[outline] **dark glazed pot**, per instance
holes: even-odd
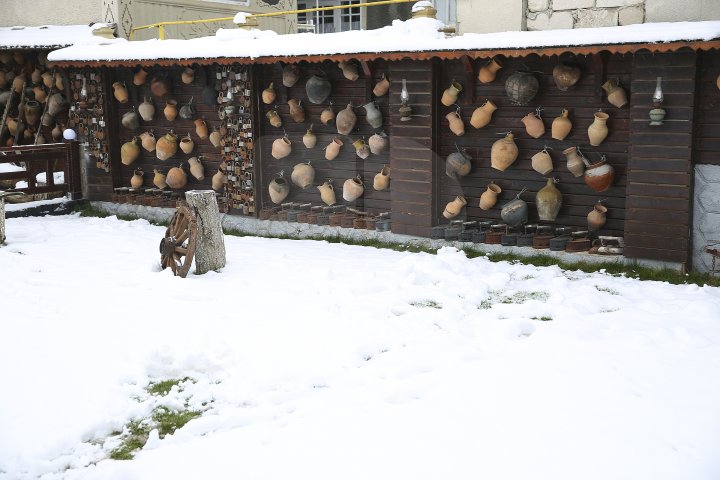
[[[328,98],[331,92],[331,83],[325,78],[321,77],[318,75],[313,75],[306,81],[306,91],[309,101],[314,104],[321,104]]]

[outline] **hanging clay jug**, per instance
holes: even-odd
[[[62,133],[64,128],[63,127],[63,126],[58,123],[54,127],[51,132],[52,139],[56,142],[60,141],[63,137]]]
[[[566,91],[577,83],[581,76],[581,71],[578,67],[568,64],[562,63],[555,66],[553,70],[553,79],[558,89],[562,91]]]
[[[122,104],[127,103],[129,97],[127,89],[123,83],[119,82],[115,82],[112,84],[114,91],[114,96],[118,102]]]
[[[213,175],[211,183],[212,189],[218,193],[228,181],[226,173],[219,168],[218,171]]]
[[[307,128],[307,130],[303,137],[303,144],[307,147],[305,148],[311,149],[315,147],[317,143],[317,138],[315,134],[313,133],[312,128],[312,124],[308,130]]]
[[[353,201],[359,198],[363,195],[364,191],[364,186],[360,176],[358,176],[351,179],[346,180],[343,185],[343,198],[347,201]]]
[[[155,107],[153,103],[146,97],[142,103],[138,107],[138,111],[143,120],[144,121],[149,122],[153,120],[154,115],[155,111]]]
[[[528,206],[526,202],[521,199],[521,195],[525,192],[525,188],[518,193],[517,197],[506,204],[505,204],[501,210],[501,217],[504,222],[510,226],[515,227],[527,222],[528,216]]]
[[[611,165],[607,163],[606,159],[603,155],[600,162],[592,164],[586,164],[586,167],[584,175],[584,181],[588,186],[597,192],[603,192],[610,188],[614,179],[614,169]]]
[[[12,93],[11,91],[3,91],[5,92],[0,92],[0,106],[4,108],[7,103],[8,99],[11,97]]]
[[[155,151],[156,147],[156,140],[154,135],[152,131],[147,131],[140,135],[140,137],[142,146],[146,151],[151,152]]]
[[[41,75],[42,81],[46,88],[51,89],[53,85],[53,76],[48,70]]]
[[[42,113],[42,108],[39,102],[34,100],[27,100],[25,104],[23,109],[25,114],[25,119],[26,123],[32,126],[37,126],[40,121],[40,117]]]
[[[514,136],[512,133],[508,133],[505,138],[495,141],[491,149],[491,167],[501,171],[505,171],[510,166],[514,163],[518,155],[518,148],[514,141]]]
[[[546,186],[539,190],[536,195],[536,206],[540,221],[547,221],[554,222],[562,205],[562,195],[555,185],[555,179],[549,177],[547,180]]]
[[[497,106],[490,100],[486,100],[486,102],[481,106],[475,109],[471,117],[470,123],[474,128],[479,129],[484,127],[490,123],[494,111],[497,110]]]
[[[534,138],[539,138],[545,133],[545,129],[544,124],[541,119],[536,112],[531,112],[524,117],[521,121],[525,125],[528,135]]]
[[[389,166],[385,165],[378,174],[375,175],[373,182],[373,188],[378,191],[382,191],[386,189],[389,185],[390,179],[390,172],[391,170]]]
[[[172,157],[177,151],[177,137],[172,133],[168,133],[156,141],[156,156],[159,160],[164,161]]]
[[[281,159],[287,157],[291,152],[291,140],[286,136],[275,139],[272,145],[271,152],[272,156],[277,159]]]
[[[449,106],[456,103],[459,94],[463,89],[462,85],[454,81],[453,81],[449,87],[445,89],[441,98],[441,103],[446,106]]]
[[[498,71],[502,68],[502,64],[494,57],[480,68],[478,75],[478,80],[482,83],[490,83],[495,80]]]
[[[449,123],[449,128],[456,136],[460,136],[464,135],[465,131],[464,123],[460,115],[460,109],[456,110],[458,111],[447,113],[446,118]]]
[[[608,128],[606,123],[609,118],[609,114],[602,112],[596,112],[594,115],[595,119],[588,129],[588,135],[589,141],[592,146],[599,146],[606,138],[608,134]]]
[[[166,182],[169,187],[173,189],[180,189],[184,187],[187,183],[187,175],[181,164],[180,166],[171,168],[168,172],[166,176]]]
[[[375,129],[382,127],[383,121],[382,115],[376,104],[374,102],[370,102],[362,106],[366,112],[366,119],[369,124]]]
[[[305,120],[305,112],[302,106],[300,101],[291,98],[288,102],[290,115],[293,120],[298,123],[303,123]]]
[[[203,140],[208,138],[209,134],[207,123],[202,119],[196,119],[194,122],[195,126],[195,130],[198,137]]]
[[[508,77],[505,84],[505,88],[509,101],[515,105],[526,105],[535,97],[539,90],[539,83],[533,72],[517,71]]]
[[[58,72],[58,73],[55,74],[54,78],[55,88],[59,91],[61,92],[65,90],[65,83],[64,78],[62,74]]]
[[[267,104],[271,104],[275,101],[276,97],[276,93],[274,89],[274,82],[271,82],[269,86],[265,89],[263,90],[261,95],[263,103]]]
[[[14,137],[17,135],[18,126],[18,122],[17,119],[8,116],[6,120],[6,126],[11,136]]]
[[[268,190],[270,198],[273,203],[278,204],[282,203],[285,199],[289,195],[290,187],[289,183],[282,177],[276,177],[268,184]]]
[[[471,156],[465,149],[461,149],[456,145],[457,152],[450,153],[446,159],[446,175],[456,180],[460,177],[465,176],[470,173],[471,167]]]
[[[166,175],[159,170],[158,169],[154,169],[153,183],[157,188],[162,189],[166,188],[167,186],[166,179]]]
[[[354,128],[357,120],[357,118],[352,108],[352,104],[348,104],[347,107],[339,112],[336,119],[336,124],[338,133],[344,135],[349,135]]]
[[[276,110],[271,110],[266,113],[266,117],[268,118],[269,122],[273,127],[277,127],[278,128],[282,126],[282,120],[280,116]]]
[[[373,89],[373,93],[376,97],[380,97],[385,95],[388,93],[390,84],[388,80],[383,73],[381,80],[376,83]]]
[[[177,101],[173,99],[168,99],[165,107],[163,111],[165,118],[170,122],[174,121],[178,114],[177,105]]]
[[[12,86],[14,92],[18,94],[20,94],[22,91],[24,87],[25,83],[25,76],[23,75],[18,75],[13,79]]]
[[[180,140],[179,146],[182,151],[186,154],[190,154],[193,151],[194,147],[194,142],[190,136],[189,132],[188,135]]]
[[[47,112],[53,117],[57,117],[63,114],[69,107],[69,103],[65,99],[61,93],[56,93],[51,95],[47,101]]]
[[[300,75],[300,71],[299,67],[295,64],[288,64],[283,67],[282,74],[282,82],[284,86],[289,88],[293,86],[298,82]]]
[[[331,84],[327,79],[318,75],[313,75],[306,81],[306,91],[309,101],[314,104],[321,104],[328,98],[331,92]]]
[[[359,74],[357,66],[353,63],[345,61],[338,62],[338,66],[342,71],[345,78],[351,81],[355,81],[359,78]]]
[[[719,90],[720,90],[720,76],[719,74],[716,80],[716,85]]]
[[[201,162],[202,155],[201,157],[191,157],[188,161],[190,168],[190,172],[193,177],[200,181],[204,180],[205,177],[204,172],[204,167]]]
[[[502,191],[501,187],[496,184],[491,182],[488,186],[485,192],[481,195],[479,202],[479,207],[483,210],[489,210],[495,205],[497,201],[497,197]]]
[[[140,120],[139,116],[135,110],[130,111],[122,115],[121,123],[124,127],[130,130],[136,130],[140,125]]]
[[[362,159],[366,159],[370,154],[370,150],[363,139],[359,139],[353,142],[353,146],[354,146],[356,151],[356,155]]]
[[[326,205],[331,206],[336,203],[336,197],[333,186],[332,187],[331,181],[326,181],[321,185],[317,187],[320,192],[321,199]]]
[[[326,160],[333,160],[339,155],[341,147],[343,146],[343,142],[339,138],[335,137],[331,142],[325,149],[325,156]]]
[[[369,138],[368,143],[371,153],[378,155],[382,154],[387,148],[388,144],[388,136],[384,132],[376,133]]]
[[[567,109],[563,109],[561,115],[561,116],[555,118],[552,123],[551,134],[553,139],[560,140],[564,140],[570,132],[572,128],[572,123],[569,119],[569,112]]]
[[[168,78],[164,76],[153,78],[150,85],[151,94],[157,97],[163,97],[170,93],[170,83]]]
[[[605,82],[602,86],[603,90],[606,92],[608,101],[613,105],[618,108],[623,107],[627,102],[627,98],[625,90],[620,86],[619,86],[617,80],[611,79]]]
[[[533,169],[542,175],[546,175],[553,171],[553,166],[552,159],[548,152],[546,147],[541,151],[537,153],[531,157],[531,164]]]
[[[321,121],[324,125],[328,125],[332,124],[335,120],[335,114],[333,110],[332,109],[332,105],[331,105],[321,112],[321,116],[320,117]]]
[[[295,165],[291,174],[291,182],[302,189],[305,189],[313,183],[315,175],[315,169],[310,165],[310,161],[306,163],[300,163]]]
[[[185,104],[180,108],[179,113],[180,118],[185,120],[189,120],[193,118],[195,114],[195,110],[192,104],[192,100],[193,100],[192,96],[188,103]]]
[[[124,143],[121,147],[121,161],[123,165],[130,165],[139,157],[140,153],[140,149],[136,142],[137,142],[137,137],[135,137],[129,141]]]
[[[41,76],[42,72],[40,69],[36,68],[32,71],[31,76],[31,80],[32,84],[37,84],[41,82],[42,78]]]
[[[33,92],[35,100],[40,103],[45,103],[45,102],[47,98],[47,94],[42,86],[38,85],[34,87],[33,88]]]
[[[188,85],[193,83],[195,78],[195,71],[190,67],[186,67],[183,71],[181,75],[181,80],[183,83]]]
[[[467,200],[462,196],[456,196],[456,198],[447,204],[443,212],[443,216],[447,219],[451,219],[456,217],[460,214],[462,210],[467,204]]]
[[[143,184],[143,175],[144,173],[142,169],[139,168],[134,170],[134,174],[131,178],[130,181],[131,187],[136,189],[141,187]]]
[[[567,168],[575,177],[579,177],[583,175],[585,168],[585,164],[583,158],[581,154],[576,147],[570,147],[562,151],[567,161]]]
[[[146,81],[148,74],[149,73],[142,68],[139,68],[137,72],[136,71],[133,77],[133,83],[134,85],[139,86],[143,85]]]
[[[588,214],[587,217],[588,230],[593,231],[597,231],[605,225],[606,221],[606,214],[608,209],[603,205],[599,201]]]
[[[221,134],[218,130],[214,129],[213,130],[209,135],[209,139],[211,143],[214,147],[221,147],[222,145],[222,136]]]

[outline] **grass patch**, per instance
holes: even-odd
[[[146,389],[147,393],[154,395],[165,396],[171,391],[172,387],[177,385],[180,391],[184,390],[183,389],[181,384],[189,381],[194,383],[193,380],[188,377],[181,379],[169,379],[156,382],[151,382]]]
[[[160,407],[152,411],[152,418],[155,428],[157,428],[161,439],[166,435],[174,433],[177,429],[181,428],[191,420],[202,415],[202,412],[188,409],[179,411],[172,411],[164,407]]]
[[[422,300],[424,301],[410,302],[411,306],[422,308],[427,308],[442,309],[442,304],[439,303],[433,300]]]
[[[530,300],[536,300],[544,303],[549,297],[549,293],[542,291],[523,291],[517,292],[511,295],[503,295],[501,291],[490,291],[488,298],[484,300],[478,305],[478,309],[490,309],[495,304],[522,304]]]
[[[619,292],[616,290],[609,288],[605,287],[601,287],[596,285],[595,288],[599,291],[608,293],[611,295],[619,295]]]
[[[552,321],[553,319],[552,317],[548,316],[543,316],[539,317],[535,316],[530,318],[533,320],[542,321]]]

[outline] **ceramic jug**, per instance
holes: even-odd
[[[188,103],[185,104],[180,108],[179,113],[180,118],[185,120],[189,120],[193,118],[195,114],[195,110],[192,104],[193,99],[192,96]]]
[[[388,136],[383,132],[379,132],[381,133],[376,133],[369,138],[368,143],[371,153],[378,155],[382,154],[387,148],[388,142]]]
[[[459,94],[463,89],[462,85],[454,81],[453,81],[449,87],[445,89],[441,98],[441,103],[446,106],[449,106],[456,103]]]
[[[478,80],[482,83],[490,83],[495,80],[498,71],[502,68],[502,64],[494,57],[480,68],[478,75]]]
[[[364,186],[361,178],[358,176],[353,178],[346,180],[343,185],[343,198],[347,201],[353,201],[359,198],[363,195],[364,191]]]
[[[156,152],[156,156],[159,160],[164,161],[172,157],[177,151],[177,137],[171,132],[165,135],[156,141],[156,146],[155,150]]]
[[[514,141],[514,136],[512,133],[508,133],[505,138],[495,141],[491,149],[491,167],[501,171],[504,171],[514,163],[518,155],[518,149]]]
[[[312,123],[310,127],[311,128],[308,128],[306,132],[303,136],[303,144],[307,147],[305,148],[311,149],[315,147],[317,143],[317,138],[315,134],[313,133],[312,128]]]
[[[140,149],[136,142],[137,142],[137,138],[135,137],[129,141],[124,143],[121,147],[121,161],[123,165],[131,165],[138,157],[140,153]]]
[[[331,142],[325,149],[325,158],[328,160],[332,160],[336,158],[340,152],[341,146],[342,148],[343,142],[339,138],[335,137]]]
[[[271,82],[268,87],[263,90],[261,95],[263,103],[267,104],[271,104],[275,101],[276,97],[276,93],[274,89],[274,82]]]
[[[335,114],[333,110],[331,105],[322,111],[320,117],[321,121],[324,125],[328,125],[332,124],[335,120]]]
[[[138,168],[139,169],[135,169],[134,174],[131,178],[130,183],[132,188],[140,188],[143,184],[143,170]]]
[[[587,164],[584,175],[584,181],[589,187],[598,192],[604,192],[611,186],[614,179],[614,169],[611,165],[607,163],[606,159],[603,155],[600,162],[592,164]]]
[[[374,102],[370,102],[362,106],[366,112],[366,120],[373,128],[377,129],[382,127],[383,121],[381,112],[378,110],[377,106]]]
[[[605,82],[602,86],[603,90],[606,92],[608,101],[613,105],[618,108],[620,108],[627,104],[627,98],[625,90],[620,86],[619,86],[617,80],[611,79]]]
[[[282,126],[282,120],[280,116],[276,110],[271,110],[266,113],[266,117],[268,118],[269,122],[273,127],[277,127],[278,128]]]
[[[112,84],[114,91],[114,96],[118,102],[123,104],[128,102],[128,98],[129,98],[127,89],[123,83],[119,82],[115,82]]]
[[[153,120],[154,115],[155,111],[155,107],[153,103],[146,97],[142,103],[138,107],[138,112],[144,121],[149,122]]]
[[[133,84],[137,86],[139,86],[143,85],[146,81],[148,74],[143,68],[139,68],[135,73],[133,77]]]
[[[198,180],[204,180],[205,176],[204,175],[204,168],[201,162],[202,155],[199,157],[191,157],[188,161],[190,168],[190,172],[192,176]]]
[[[567,161],[567,168],[575,177],[579,177],[583,175],[585,168],[585,164],[582,156],[577,147],[569,147],[563,151]]]
[[[551,129],[551,135],[553,139],[558,140],[564,140],[570,132],[572,128],[572,123],[569,118],[569,112],[567,109],[563,109],[561,115],[561,116],[554,118]]]
[[[581,71],[578,67],[568,64],[562,63],[555,66],[553,70],[553,79],[558,89],[562,91],[566,91],[577,83],[581,76]]]
[[[603,205],[599,201],[588,214],[587,219],[588,229],[591,231],[597,231],[605,225],[606,221],[606,214],[608,209]]]
[[[352,109],[352,104],[348,104],[347,107],[339,112],[336,119],[336,125],[338,133],[342,135],[349,135],[354,128],[356,123],[357,118],[355,114]]]
[[[190,136],[189,132],[188,135],[180,140],[179,148],[186,154],[190,154],[193,151],[194,147],[194,142]]]
[[[166,176],[166,182],[169,187],[173,189],[180,189],[184,187],[187,183],[187,175],[182,166],[177,166],[179,167],[174,167],[169,170]]]
[[[181,75],[181,80],[184,84],[188,84],[188,85],[193,83],[195,78],[195,71],[190,67],[186,67],[183,71]]]
[[[173,99],[169,99],[166,101],[166,105],[163,111],[163,113],[167,121],[173,122],[178,114],[177,105],[177,101]]]
[[[474,128],[479,129],[484,127],[488,125],[492,119],[492,115],[495,110],[497,110],[497,106],[491,101],[487,100],[483,105],[475,109],[471,117],[470,123]]]
[[[313,183],[315,175],[315,169],[311,166],[310,161],[306,163],[300,163],[295,165],[292,172],[291,177],[291,182],[302,189],[305,189]]]
[[[268,186],[269,195],[272,202],[276,204],[282,203],[289,194],[290,188],[289,182],[280,176],[273,179]]]
[[[325,78],[315,74],[308,79],[306,83],[306,92],[309,101],[314,104],[321,104],[328,98],[331,92],[331,83]]]
[[[541,151],[537,153],[531,157],[531,165],[533,169],[542,175],[546,175],[553,171],[553,166],[552,159],[547,150],[548,146]]]
[[[375,85],[373,89],[373,93],[376,97],[380,97],[385,95],[388,93],[390,84],[387,78],[383,74],[381,79]]]
[[[135,110],[127,112],[122,116],[121,120],[121,124],[126,128],[130,130],[136,130],[140,125],[140,121],[139,116]]]
[[[151,152],[155,151],[156,147],[156,140],[152,131],[147,131],[140,135],[140,137],[142,146],[146,151]]]
[[[283,67],[282,74],[282,82],[285,87],[289,88],[295,85],[298,81],[300,77],[300,71],[299,67],[295,64],[287,64]]]
[[[370,154],[370,150],[363,139],[359,139],[355,141],[354,140],[353,145],[356,151],[356,155],[362,159],[367,158]]]
[[[479,207],[483,210],[489,210],[495,205],[497,201],[497,197],[502,191],[501,187],[496,184],[491,182],[488,186],[485,192],[481,195],[479,202]]]
[[[608,128],[606,123],[609,118],[609,114],[602,112],[596,112],[594,115],[594,120],[588,129],[588,135],[589,141],[592,146],[598,146],[605,140],[608,135]]]
[[[447,219],[451,219],[457,217],[468,202],[463,196],[456,196],[456,198],[448,203],[445,208],[443,212],[443,216]]]
[[[227,174],[223,170],[220,169],[213,175],[211,183],[212,189],[217,192],[221,191],[224,185],[228,183]]]
[[[515,199],[507,203],[501,210],[501,217],[504,222],[509,225],[515,227],[527,222],[528,214],[528,207],[526,202],[521,199],[521,195],[525,192],[525,188],[518,193]]]
[[[456,180],[460,177],[465,176],[470,173],[471,167],[471,156],[465,149],[461,149],[456,145],[457,152],[450,153],[446,159],[446,175]]]
[[[293,120],[298,123],[303,123],[305,120],[305,112],[302,106],[300,101],[291,98],[288,102],[290,115]]]
[[[221,134],[218,130],[214,129],[213,130],[209,135],[209,139],[211,143],[214,147],[218,148],[222,146],[222,136]]]
[[[200,119],[196,119],[194,122],[195,126],[195,130],[198,137],[203,140],[208,138],[209,132],[207,124],[204,120]]]
[[[452,132],[457,136],[461,136],[465,134],[465,129],[463,121],[460,115],[460,110],[458,109],[457,111],[448,113],[446,117],[449,123],[449,127]]]
[[[546,186],[539,190],[536,195],[536,206],[540,220],[554,222],[562,205],[562,195],[555,185],[556,181],[552,178],[547,178]]]
[[[526,115],[521,121],[525,125],[527,133],[532,137],[537,138],[541,137],[545,132],[545,127],[541,119],[536,112],[531,112]]]
[[[336,203],[336,196],[331,181],[328,180],[321,185],[317,187],[320,192],[321,198],[326,205],[331,206]]]
[[[343,76],[347,79],[351,81],[355,81],[359,78],[359,74],[357,66],[353,63],[348,62],[344,61],[338,62],[338,67],[342,70]]]
[[[277,159],[281,159],[287,157],[291,152],[291,140],[287,136],[283,136],[278,138],[273,142],[271,150],[271,155]]]
[[[153,183],[157,188],[162,189],[166,188],[167,186],[166,179],[166,175],[159,170],[158,169],[154,169]]]
[[[378,191],[386,190],[389,185],[390,179],[390,166],[385,165],[378,174],[375,175],[373,183],[373,188]]]

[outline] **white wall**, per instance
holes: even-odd
[[[523,30],[526,0],[457,0],[456,6],[457,16],[457,33],[479,33]]]
[[[31,2],[22,0],[1,0],[0,7],[3,11],[0,15],[0,26],[13,26],[17,25],[36,26],[48,24],[57,25],[65,25],[86,24],[104,21],[101,8],[102,0],[36,0]]]

